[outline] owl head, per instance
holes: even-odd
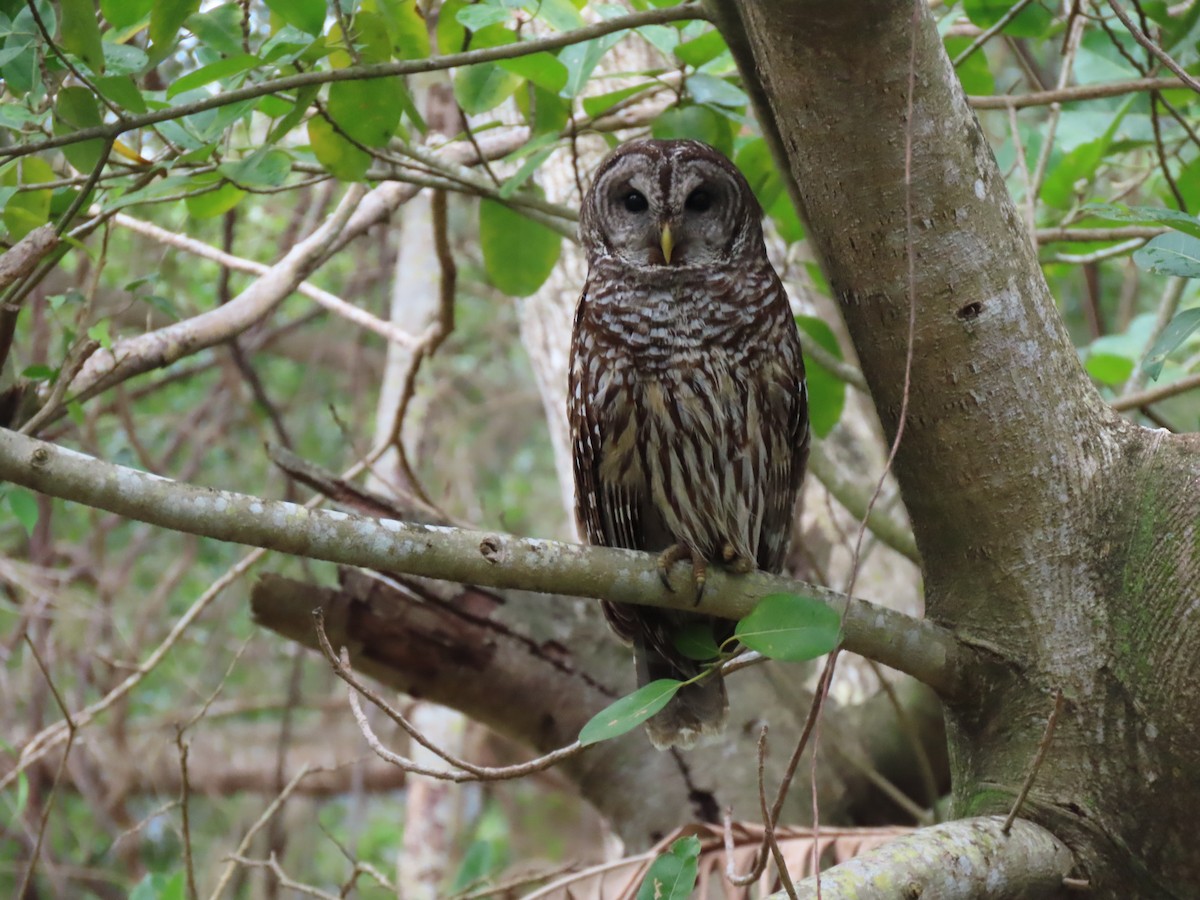
[[[761,225],[761,208],[743,175],[725,156],[711,146],[695,140],[639,140],[623,144],[599,165],[581,210],[580,233],[590,266],[605,258],[635,269],[647,269],[669,275],[672,268],[727,266],[747,256],[761,257],[764,252]]]

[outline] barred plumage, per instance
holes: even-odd
[[[765,253],[758,204],[741,173],[716,150],[696,141],[637,141],[620,146],[598,169],[581,211],[581,233],[590,268],[575,316],[570,366],[569,415],[573,435],[577,519],[588,542],[691,558],[699,582],[708,563],[720,563],[738,571],[781,569],[787,551],[793,508],[807,458],[809,435],[802,352],[784,290]],[[606,616],[617,634],[634,645],[639,685],[661,677],[691,678],[699,668],[674,648],[673,635],[684,623],[708,621],[719,643],[732,633],[732,623],[687,613],[605,603]],[[721,731],[727,711],[726,691],[718,675],[682,689],[646,726],[655,747],[690,747],[698,738]]]

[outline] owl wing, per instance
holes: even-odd
[[[603,474],[602,465],[606,453],[605,438],[620,434],[619,422],[632,414],[632,397],[628,388],[611,368],[622,363],[615,353],[598,342],[596,333],[587,321],[587,286],[576,308],[571,350],[568,401],[572,439],[576,518],[581,535],[589,544],[639,550],[663,550],[673,542],[663,520],[653,505],[641,479],[616,480]],[[643,636],[655,614],[638,607],[605,602],[601,604],[612,629],[627,642]]]
[[[789,312],[782,325],[778,348],[764,367],[762,381],[767,414],[763,416],[767,465],[765,491],[766,504],[757,554],[758,568],[771,572],[780,572],[784,566],[790,540],[795,501],[805,473],[811,440],[804,363],[796,325]]]

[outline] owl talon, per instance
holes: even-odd
[[[707,562],[701,557],[697,555],[692,557],[693,580],[696,590],[696,594],[693,606],[699,606],[704,594],[707,577]]]
[[[661,553],[658,558],[657,566],[660,579],[668,591],[673,593],[674,589],[670,582],[669,574],[672,567],[676,562],[687,559],[695,559],[691,550],[686,544],[678,543],[671,546]]]

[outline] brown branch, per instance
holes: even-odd
[[[1020,95],[976,95],[968,97],[969,104],[976,109],[1019,109],[1063,103],[1105,98],[1148,91],[1177,89],[1182,86],[1177,78],[1143,78],[1117,82],[1106,82],[1033,92]]]

